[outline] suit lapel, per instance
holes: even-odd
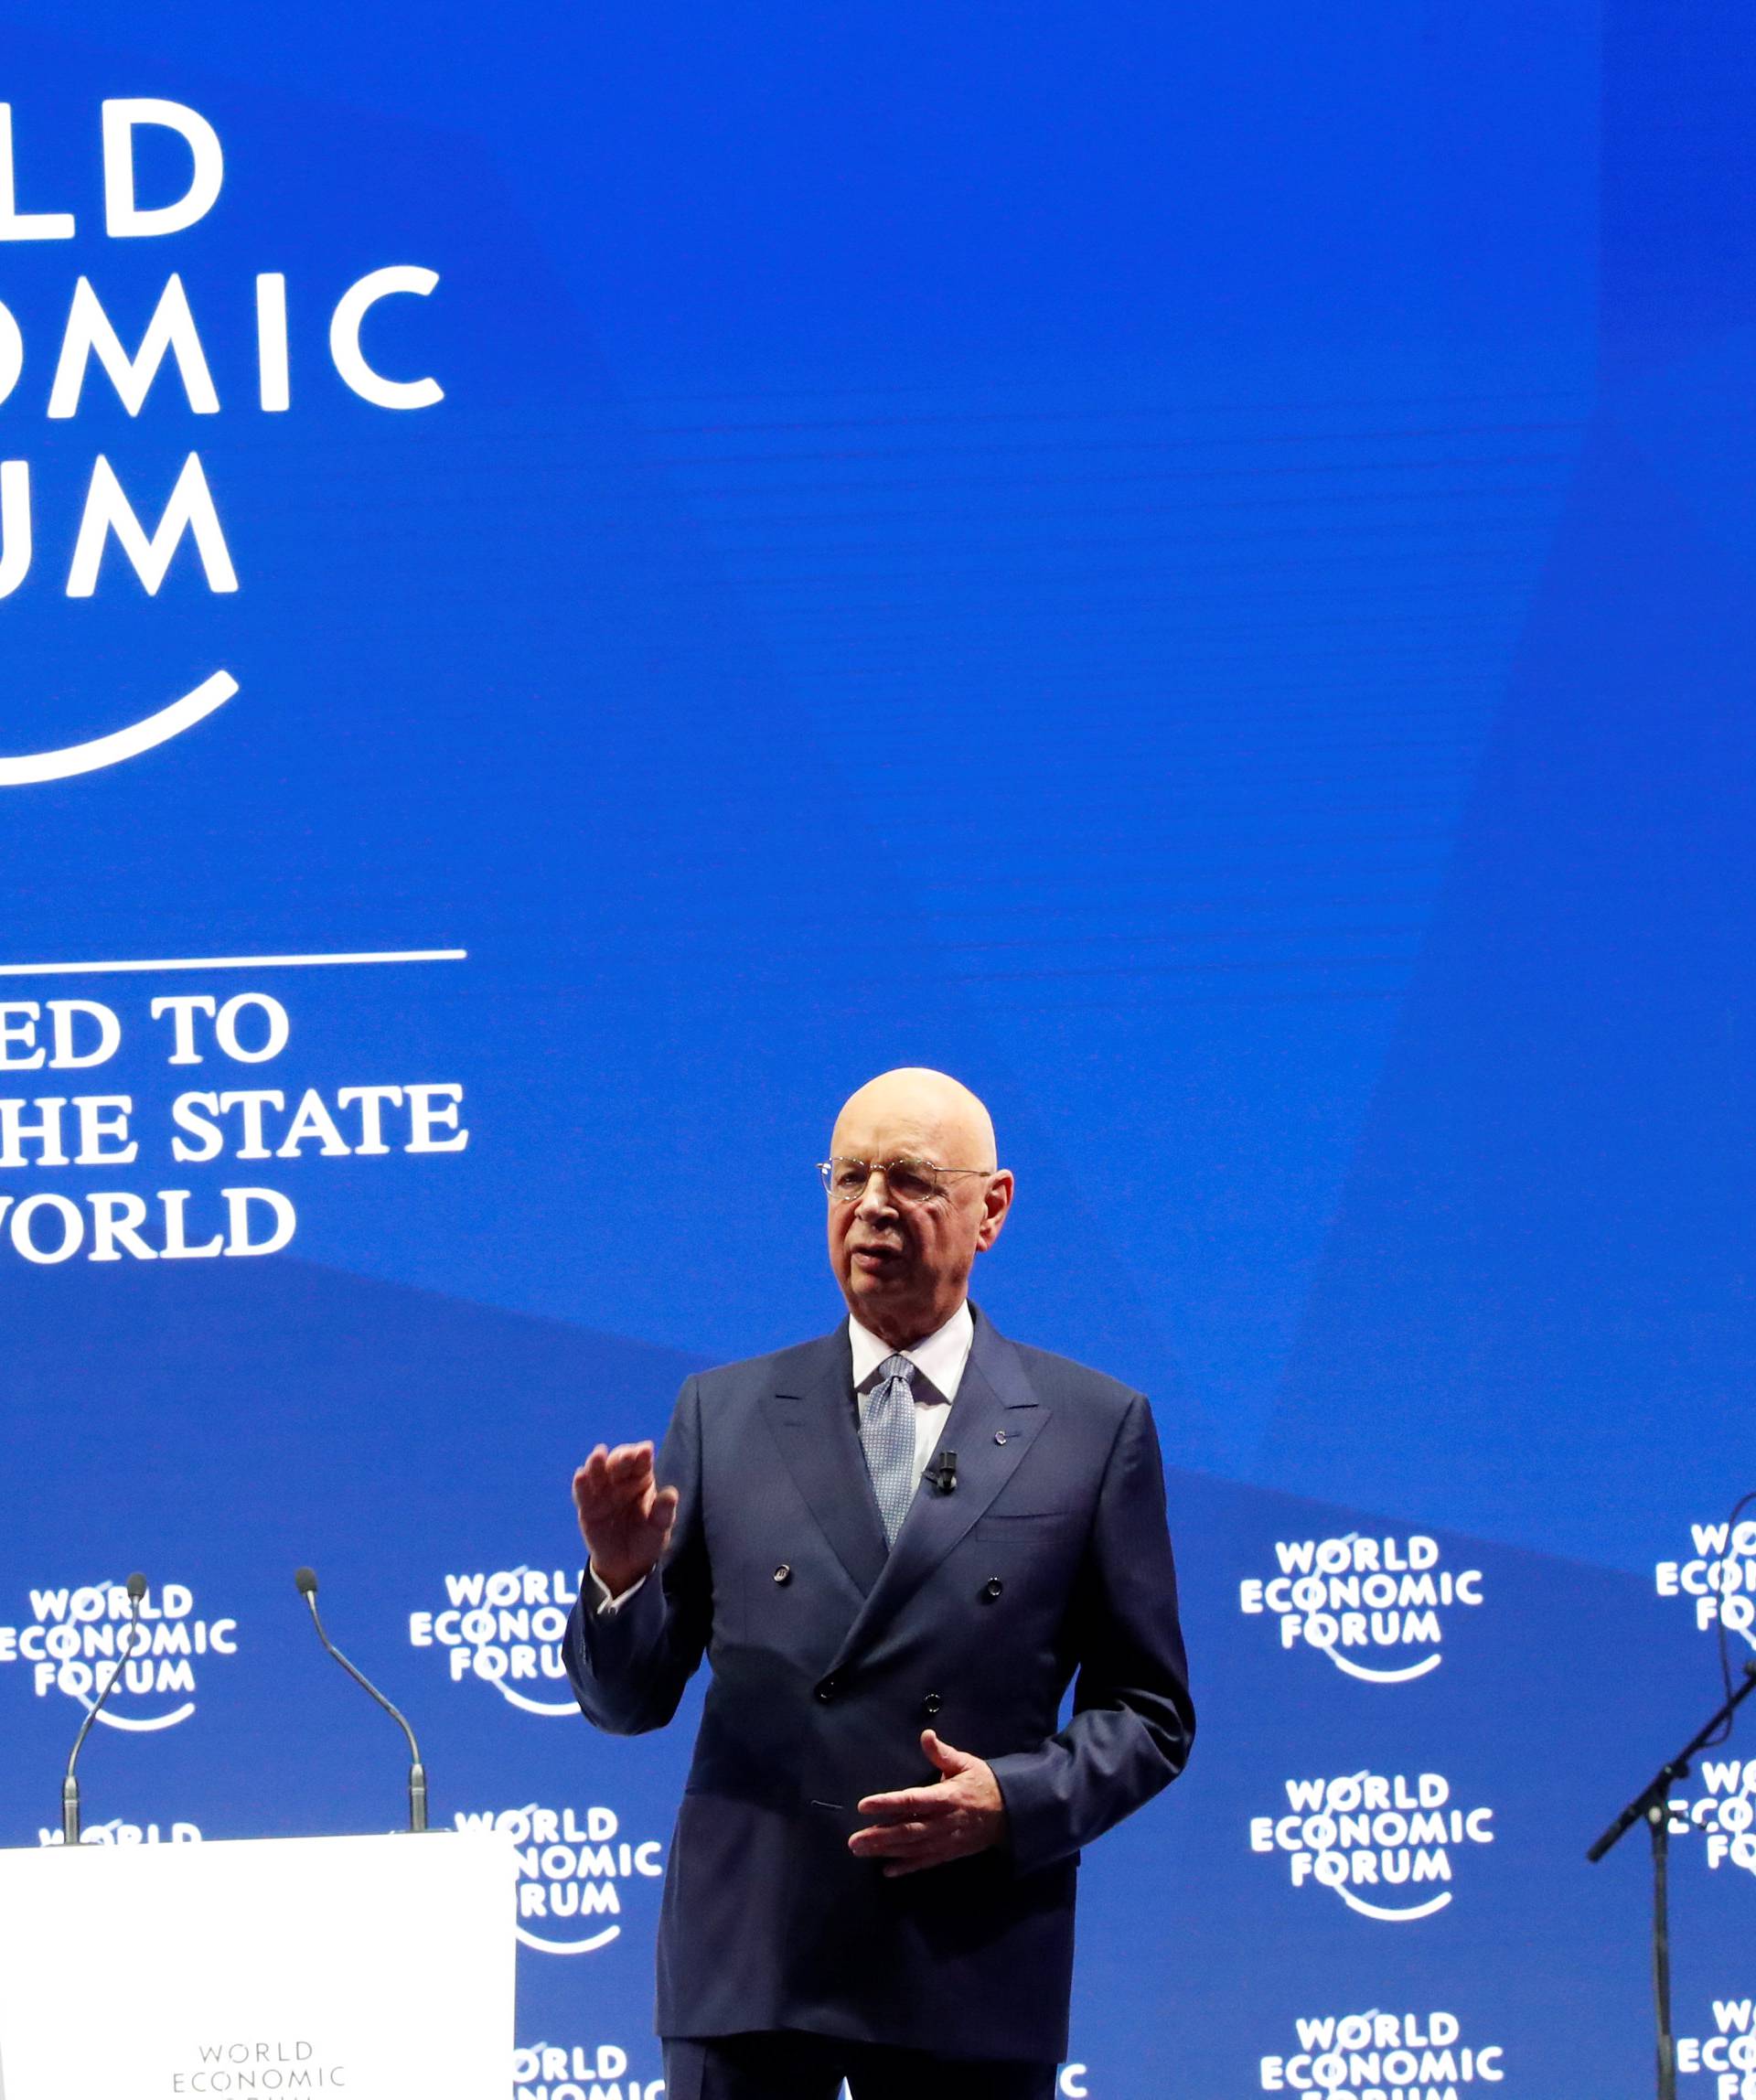
[[[1050,1413],[1028,1382],[1015,1349],[978,1312],[971,1353],[940,1441],[957,1454],[957,1486],[948,1495],[925,1484],[917,1490],[903,1526],[832,1667],[841,1666],[866,1646],[981,1516],[1009,1480]],[[851,1440],[855,1461],[865,1474],[857,1436]]]
[[[792,1352],[764,1407],[772,1432],[798,1487],[839,1559],[862,1595],[869,1595],[886,1563],[886,1542],[857,1430],[852,1391],[851,1352],[845,1324],[831,1334]]]

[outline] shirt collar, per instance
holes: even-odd
[[[972,1314],[967,1299],[937,1331],[905,1351],[895,1352],[851,1315],[848,1325],[852,1355],[852,1382],[857,1391],[889,1355],[899,1353],[909,1358],[946,1401],[954,1401],[973,1345],[974,1328]]]

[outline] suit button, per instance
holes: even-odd
[[[822,1703],[830,1703],[836,1697],[841,1688],[839,1680],[832,1676],[824,1679],[816,1687],[815,1695],[818,1700]]]
[[[784,1586],[791,1580],[792,1571],[788,1564],[782,1563],[775,1569],[772,1579],[774,1583],[778,1586]]]
[[[984,1585],[980,1593],[985,1600],[991,1601],[998,1599],[1003,1592],[1003,1581],[997,1576],[989,1579]]]
[[[940,1695],[937,1692],[929,1692],[924,1698],[922,1704],[924,1713],[929,1718],[935,1717],[939,1713],[942,1702]]]

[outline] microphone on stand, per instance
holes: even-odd
[[[307,1603],[315,1628],[325,1650],[399,1724],[407,1739],[411,1759],[409,1776],[409,1829],[418,1834],[428,1829],[426,1775],[413,1732],[404,1715],[331,1642],[322,1623],[316,1604],[317,1577],[310,1567],[301,1567],[295,1571],[294,1583]]]
[[[140,1611],[148,1588],[145,1575],[137,1570],[127,1577],[126,1589],[131,1606],[127,1630],[127,1645],[86,1713],[74,1741],[65,1771],[62,1787],[62,1831],[64,1845],[78,1846],[80,1841],[80,1793],[75,1767],[85,1739],[122,1674],[125,1663],[133,1658]]]

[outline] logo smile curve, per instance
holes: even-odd
[[[1391,1909],[1374,1905],[1356,1896],[1348,1888],[1341,1887],[1336,1891],[1349,1907],[1364,1915],[1385,1922],[1409,1922],[1429,1916],[1449,1904],[1451,1900],[1451,1891],[1442,1891],[1423,1904],[1405,1910]]]
[[[70,777],[117,765],[177,736],[217,710],[239,691],[237,681],[225,670],[217,670],[185,696],[128,727],[83,743],[38,753],[0,757],[0,788],[24,786]]]
[[[515,1937],[524,1945],[541,1952],[561,1955],[577,1955],[595,1951],[618,1936],[621,1929],[619,1925],[612,1925],[594,1936],[579,1942],[568,1943],[549,1941],[528,1932],[520,1925],[515,1925]]]
[[[541,1716],[564,1717],[574,1715],[578,1710],[576,1703],[571,1700],[563,1704],[536,1701],[512,1689],[500,1679],[491,1679],[495,1686],[509,1701],[523,1710]]]
[[[153,1732],[177,1725],[196,1711],[194,1702],[187,1701],[170,1713],[154,1718],[134,1718],[114,1712],[107,1708],[97,1715],[99,1724],[131,1732]]]
[[[1337,1668],[1363,1681],[1387,1684],[1408,1682],[1424,1676],[1440,1666],[1442,1658],[1439,1652],[1431,1653],[1419,1663],[1396,1670],[1379,1671],[1356,1664],[1342,1655],[1332,1646],[1322,1649]]]

